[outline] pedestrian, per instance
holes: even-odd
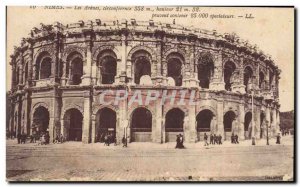
[[[179,135],[177,135],[176,140],[176,144],[175,149],[178,148],[180,148],[180,139]]]
[[[34,134],[30,135],[30,143],[34,143],[34,135],[32,135]]]
[[[214,135],[210,134],[210,144],[213,144],[213,136]]]
[[[60,143],[63,143],[64,141],[64,137],[62,133],[60,136]]]
[[[183,136],[184,135],[179,134],[180,140],[180,148],[182,148],[180,149],[185,148],[183,144],[184,141]]]
[[[207,137],[206,133],[204,133],[204,142],[205,142],[204,146],[208,146],[209,145],[208,142],[208,135]]]
[[[231,138],[231,142],[232,144],[235,143],[235,138],[234,133],[232,133]]]
[[[17,141],[19,145],[21,142],[21,134],[19,132],[17,135]]]
[[[213,137],[214,141],[213,140],[214,143],[212,144],[218,144],[218,140],[216,135],[215,133]]]
[[[21,137],[21,145],[22,143],[25,144],[26,142],[27,135],[26,134],[22,134]]]
[[[238,137],[237,133],[235,136],[235,143],[238,144],[239,144]]]
[[[220,133],[218,137],[219,141],[220,146],[222,143],[222,137]]]
[[[281,140],[280,134],[279,132],[276,138],[276,144],[280,144],[280,138]]]
[[[126,139],[124,135],[122,139],[122,141],[123,147],[127,147],[127,137]]]

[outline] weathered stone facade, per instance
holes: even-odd
[[[34,131],[49,131],[51,142],[57,134],[63,134],[67,140],[75,140],[87,143],[98,141],[99,132],[110,131],[115,133],[118,143],[125,134],[130,137],[131,141],[150,141],[160,143],[168,141],[174,141],[174,134],[183,133],[186,141],[191,142],[202,141],[204,133],[221,134],[227,141],[232,132],[239,135],[240,139],[250,138],[253,131],[256,138],[264,138],[266,134],[266,123],[270,123],[270,132],[273,137],[279,130],[279,121],[278,83],[280,71],[271,58],[265,55],[255,47],[251,46],[233,34],[220,34],[199,29],[193,30],[176,25],[151,22],[138,22],[133,19],[120,21],[104,22],[97,20],[65,25],[58,23],[51,25],[43,25],[39,28],[32,29],[29,38],[24,39],[11,57],[12,77],[11,89],[9,93],[11,104],[9,131],[14,134],[21,133],[30,135]],[[130,99],[135,90],[140,90],[142,94],[149,90],[168,91],[169,96],[175,90],[183,90],[187,92],[186,101],[194,89],[198,102],[196,106],[184,105],[171,105],[167,103],[161,107],[159,99],[145,106],[140,106],[135,103],[129,107],[128,100],[124,100],[115,105],[103,105],[99,103],[99,95],[106,90],[128,90]],[[137,123],[143,117],[147,125],[140,127]],[[143,84],[142,78],[152,77],[150,83]],[[253,112],[252,116],[251,94],[253,90],[254,97]],[[116,96],[112,95],[105,95],[105,99],[110,99]],[[181,99],[176,97],[176,101]]]

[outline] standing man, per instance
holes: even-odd
[[[204,133],[204,139],[205,145],[203,146],[208,146],[209,145],[208,142],[208,135],[207,137],[206,133]]]
[[[210,134],[210,144],[213,144],[213,136],[214,135]]]
[[[217,143],[217,139],[216,134],[214,134],[213,139],[213,144]]]
[[[123,147],[127,147],[127,140],[124,135],[122,139]]]
[[[237,133],[235,136],[235,143],[239,144],[238,137]]]
[[[219,139],[219,143],[221,146],[222,142],[222,137],[220,133],[218,139]]]

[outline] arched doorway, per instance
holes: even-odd
[[[245,90],[247,94],[249,90],[249,83],[253,82],[252,81],[253,74],[253,70],[248,66],[244,69],[244,80]]]
[[[184,58],[179,54],[175,53],[171,53],[167,58],[167,77],[171,77],[173,78],[175,82],[175,86],[181,86],[182,84],[182,75],[181,70],[182,72],[182,66],[184,62]]]
[[[177,108],[172,108],[174,109],[169,110],[166,115],[165,127],[166,137],[166,142],[175,142],[178,134],[182,134],[183,136],[184,117],[185,115],[183,111]]]
[[[214,66],[213,59],[210,53],[204,53],[200,56],[197,67],[198,69],[198,74],[199,86],[202,88],[209,88],[210,81],[213,75],[214,71]]]
[[[82,132],[83,116],[81,112],[77,109],[73,108],[68,110],[67,110],[64,116],[64,130],[63,134],[66,140],[69,141],[81,141],[82,139]]]
[[[209,135],[211,132],[211,122],[213,118],[213,114],[210,110],[206,109],[198,113],[198,115],[196,117],[197,125],[197,129],[198,141],[203,140],[204,140],[204,133],[206,133],[209,137]]]
[[[136,52],[132,55],[132,59],[134,70],[133,68],[134,76],[134,81],[136,84],[140,84],[140,80],[143,75],[149,75],[151,78],[151,56],[148,52],[143,50],[140,50]]]
[[[116,136],[116,112],[109,108],[103,108],[98,111],[96,115],[95,140],[95,142],[104,142],[104,136],[108,134],[109,135],[113,138],[111,139],[114,140]]]
[[[233,62],[229,61],[225,63],[224,68],[224,76],[225,88],[227,91],[231,91],[232,77],[233,74],[236,68],[235,64]]]
[[[40,64],[40,74],[39,79],[46,79],[50,77],[51,75],[51,67],[52,61],[50,57],[47,57],[43,58],[43,59]]]
[[[225,113],[223,120],[224,128],[225,136],[225,140],[230,140],[230,139],[232,132],[233,121],[235,120],[236,116],[234,112],[233,111],[229,111]]]
[[[251,137],[251,129],[249,129],[250,123],[251,125],[252,118],[252,114],[251,112],[247,112],[245,115],[244,120],[244,133],[245,139],[250,139]]]
[[[135,109],[132,114],[131,125],[131,142],[149,142],[151,141],[152,125],[152,116],[151,112],[147,109],[142,107]]]
[[[77,52],[73,52],[68,56],[66,64],[66,74],[69,78],[68,83],[71,85],[77,85],[81,84],[82,80],[81,79],[83,75],[83,59],[82,55]]]
[[[48,131],[49,125],[49,112],[45,107],[41,106],[39,106],[34,112],[32,122],[32,132],[37,134],[38,135],[39,135]]]
[[[260,72],[259,75],[259,88],[263,90],[265,89],[265,84],[264,86],[265,79],[264,81],[265,77],[263,72]]]
[[[99,76],[96,77],[98,78],[102,79],[100,80],[101,84],[112,84],[115,82],[115,78],[117,70],[117,58],[115,53],[111,50],[105,50],[100,53],[99,54],[97,58],[98,60],[97,64],[99,71],[97,72],[101,74],[101,77]]]

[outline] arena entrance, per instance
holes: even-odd
[[[48,131],[49,125],[49,112],[45,107],[41,106],[39,106],[35,111],[33,115],[32,124],[32,132],[36,134],[37,135],[41,135],[39,134],[44,133]]]
[[[234,112],[233,111],[229,111],[225,113],[223,120],[224,128],[225,136],[225,140],[229,140],[231,139],[232,131],[232,124],[236,116]]]
[[[244,133],[245,139],[251,139],[251,128],[248,127],[250,126],[252,119],[252,114],[251,112],[247,112],[244,119]]]
[[[211,122],[213,117],[213,113],[210,110],[206,109],[198,113],[197,118],[196,116],[197,124],[197,133],[198,141],[200,141],[204,140],[204,134],[205,132],[207,136],[209,136],[211,132]]]
[[[104,142],[104,137],[107,136],[109,137],[111,142],[112,142],[115,140],[116,134],[116,112],[109,108],[103,108],[98,111],[96,115],[95,140],[95,142]]]
[[[64,116],[64,132],[63,134],[66,140],[69,141],[82,141],[82,131],[83,117],[81,112],[77,109],[74,108],[72,109],[67,110]]]
[[[184,116],[185,116],[184,112],[181,110],[177,108],[176,108],[169,110],[166,115],[165,129],[166,135],[166,142],[175,142],[177,137],[177,135],[181,134],[183,135]]]
[[[138,108],[133,111],[131,123],[131,142],[151,142],[152,126],[152,115],[150,111],[148,109],[144,108]]]

